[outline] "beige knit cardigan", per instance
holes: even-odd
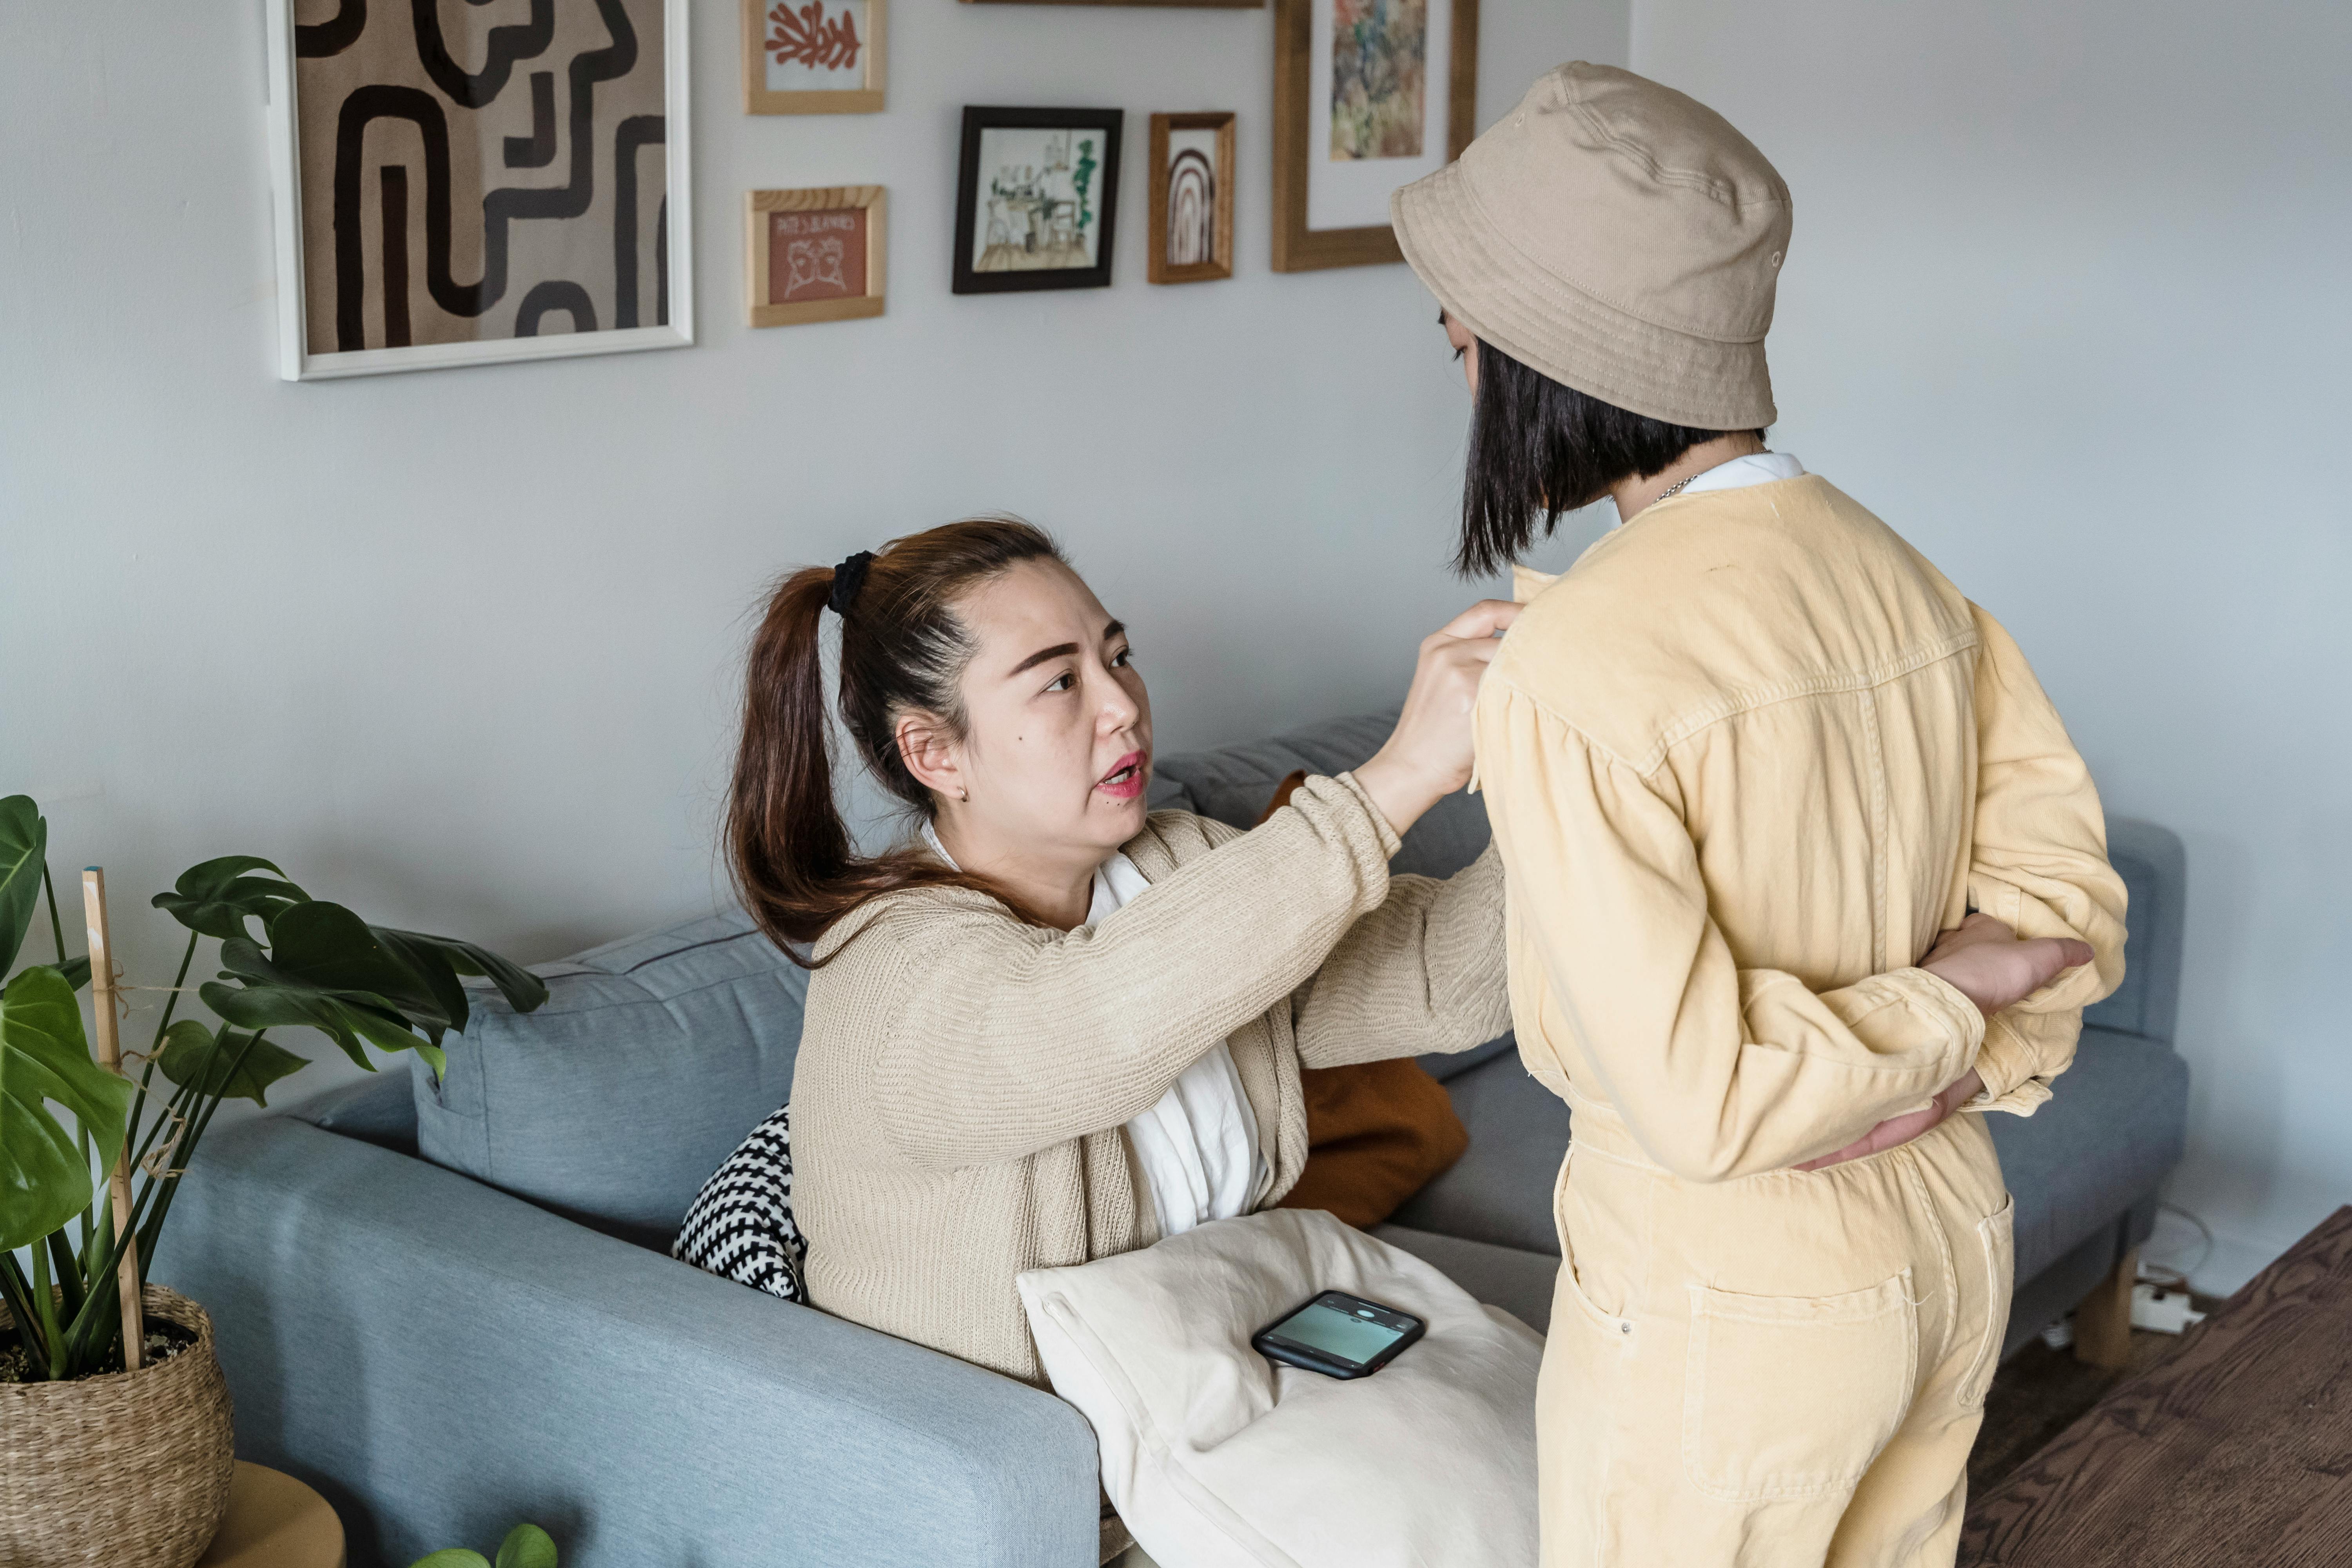
[[[1312,778],[1267,823],[1246,834],[1188,813],[1157,812],[1124,850],[1150,885],[1114,916],[1067,933],[1023,924],[997,901],[964,889],[922,890],[880,898],[835,925],[820,942],[793,1092],[796,1218],[809,1240],[807,1284],[821,1309],[1041,1386],[1045,1382],[1013,1282],[1019,1272],[1123,1253],[1157,1239],[1124,1127],[1221,1038],[1229,1045],[1273,1173],[1267,1205],[1295,1184],[1307,1153],[1300,1068],[1470,1048],[1508,1027],[1500,863],[1492,850],[1448,881],[1387,873],[1399,841],[1352,777]]]

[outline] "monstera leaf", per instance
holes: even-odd
[[[545,1000],[545,986],[533,975],[477,945],[430,934],[370,927],[351,910],[326,901],[309,901],[287,907],[270,921],[268,951],[246,937],[231,938],[222,945],[223,976],[200,988],[205,1004],[227,1022],[250,1029],[292,1025],[310,1026],[325,1032],[356,1062],[373,1070],[363,1046],[417,1050],[439,1072],[446,1063],[439,1045],[448,1029],[462,1027],[469,1013],[459,973],[487,974],[519,1011],[530,1011]]]
[[[307,893],[283,878],[285,874],[272,862],[257,857],[234,856],[216,858],[189,868],[178,879],[174,891],[156,894],[151,903],[169,913],[190,930],[224,940],[249,938],[247,921],[258,918],[267,931],[277,915],[309,900]],[[254,877],[247,873],[268,869],[275,878]]]
[[[0,799],[0,975],[5,975],[16,960],[36,911],[45,869],[46,824],[31,796],[17,795]]]
[[[216,1034],[198,1020],[184,1019],[170,1026],[156,1058],[157,1068],[171,1082],[184,1087],[201,1080],[200,1094],[245,1099],[265,1107],[267,1088],[307,1066],[309,1060],[252,1033],[225,1026]]]
[[[371,927],[373,935],[415,970],[432,979],[439,995],[446,976],[446,999],[452,1027],[463,1029],[468,1014],[463,987],[455,981],[457,974],[488,977],[516,1011],[528,1014],[545,1002],[548,994],[544,981],[519,965],[478,945],[451,938],[382,927]]]
[[[74,989],[52,966],[25,969],[0,992],[0,1254],[41,1239],[89,1205],[94,1191],[89,1161],[48,1107],[52,1101],[68,1110],[108,1161],[121,1144],[133,1089],[129,1081],[100,1068],[91,1058]]]

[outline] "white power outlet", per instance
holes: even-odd
[[[2203,1321],[2206,1314],[2193,1310],[2187,1291],[2146,1281],[2134,1287],[2131,1316],[2133,1328],[2179,1335],[2189,1327]]]

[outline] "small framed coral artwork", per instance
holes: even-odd
[[[956,294],[1101,287],[1110,283],[1118,199],[1122,110],[966,107],[963,122],[951,287]]]
[[[738,0],[741,9],[744,106],[747,114],[877,113],[884,109],[887,0]]]
[[[1232,278],[1234,142],[1234,116],[1231,112],[1156,113],[1150,119],[1150,237],[1147,253],[1147,275],[1150,283],[1170,284]]]
[[[887,204],[884,187],[871,185],[812,189],[755,190],[746,195],[748,323],[756,328],[880,316],[884,311]]]
[[[1279,272],[1402,260],[1390,225],[1389,198],[1396,189],[1439,169],[1461,153],[1475,133],[1478,0],[1276,0],[1273,268]]]

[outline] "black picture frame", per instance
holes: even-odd
[[[952,266],[952,292],[958,295],[1109,287],[1114,252],[1124,110],[1110,110],[967,106],[963,111]],[[980,271],[973,265],[974,240],[982,206],[978,188],[983,132],[1002,129],[1096,131],[1105,138],[1100,172],[1100,230],[1095,245],[1096,264],[1092,267]]]

